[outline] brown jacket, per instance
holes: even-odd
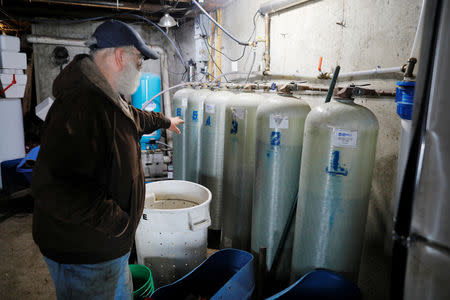
[[[61,73],[54,82],[53,89],[55,100],[47,116],[39,155],[32,175],[32,191],[35,201],[33,224],[33,238],[45,256],[61,263],[82,264],[96,263],[120,257],[130,251],[138,223],[143,210],[145,189],[139,141],[142,135],[150,133],[160,128],[168,128],[171,122],[161,114],[139,110],[125,103],[112,89],[91,59],[86,55],[78,55]]]

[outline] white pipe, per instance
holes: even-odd
[[[377,68],[369,70],[358,71],[346,73],[343,73],[339,74],[339,79],[346,78],[367,76],[381,74],[389,74],[403,72],[403,66],[398,66],[400,67],[382,68]],[[334,74],[329,75],[332,77],[333,75]]]
[[[46,36],[32,35],[27,35],[26,38],[27,42],[37,44],[46,44],[57,45],[72,46],[83,47],[87,47],[86,42],[86,40],[82,39],[57,38],[53,37]]]
[[[276,12],[280,10],[286,9],[288,8],[304,2],[310,1],[312,0],[280,0],[276,1],[269,1],[262,4],[261,5],[259,9],[259,12],[264,15],[267,14],[271,14]]]
[[[143,103],[142,108],[143,110],[155,99],[162,94],[167,92],[173,89],[185,86],[191,83],[187,82],[184,82],[186,83],[181,83],[177,85],[173,86],[163,90],[154,96],[150,99]]]
[[[423,0],[418,23],[415,36],[413,43],[413,45],[411,49],[410,58],[414,57],[417,58],[417,52],[416,54],[418,39],[419,41],[419,35],[421,35],[422,31],[422,25],[424,17],[424,8],[426,4],[426,0]]]
[[[166,51],[162,47],[156,46],[149,46],[156,52],[160,55],[161,80],[162,84],[162,92],[155,96],[150,100],[154,101],[152,100],[163,93],[163,112],[166,117],[170,118],[172,114],[172,109],[171,96],[169,92],[170,86],[169,88],[170,81],[169,83],[168,62],[168,56]],[[167,138],[167,142],[172,148],[172,133],[166,130]],[[151,103],[151,101],[147,101],[143,104],[142,109],[143,109]]]

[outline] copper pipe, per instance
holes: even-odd
[[[263,73],[264,75],[268,75],[270,72],[270,17],[267,13],[264,17],[265,23],[265,48],[264,57],[265,65],[265,69]]]

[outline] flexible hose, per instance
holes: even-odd
[[[180,87],[186,86],[189,83],[185,82],[187,83],[181,83],[177,85],[170,87],[162,91],[155,95],[150,99],[143,103],[143,104],[141,109],[143,110],[156,98],[162,94],[173,89]]]

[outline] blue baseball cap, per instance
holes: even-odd
[[[134,28],[127,24],[123,22],[116,20],[111,19],[105,22],[98,26],[93,34],[96,40],[96,44],[91,45],[89,49],[98,49],[118,47],[125,46],[134,46],[144,57],[144,59],[157,59],[159,58],[158,54],[147,45],[139,34]]]

